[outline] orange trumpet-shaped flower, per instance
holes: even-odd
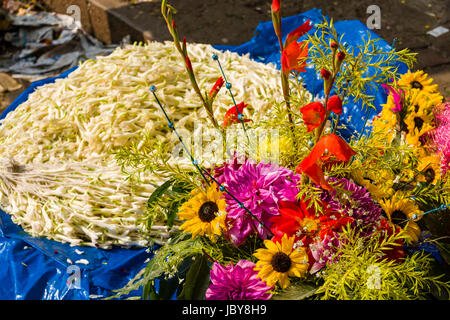
[[[211,98],[216,96],[218,92],[219,92],[224,83],[224,80],[222,76],[220,76],[217,80],[209,93],[209,95]]]
[[[324,120],[326,112],[324,107],[322,103],[320,102],[312,102],[300,108],[300,112],[303,114],[303,118],[304,122],[307,127],[307,132],[309,132],[321,125]]]
[[[348,162],[356,152],[340,137],[335,134],[330,134],[321,138],[314,147],[309,155],[303,159],[296,169],[299,174],[304,173],[310,177],[314,182],[326,190],[332,190],[332,187],[326,182],[322,168],[322,164],[332,161],[330,155],[342,162]]]
[[[241,120],[238,119],[238,111],[240,115],[241,113],[242,115],[243,109],[248,105],[243,102],[241,102],[241,103],[237,105],[232,107],[226,112],[223,124],[223,127],[227,127],[233,123],[237,123]],[[241,121],[246,122],[251,121],[251,119],[244,119]],[[237,107],[238,110],[236,110],[236,107]]]
[[[286,49],[291,43],[296,42],[297,42],[297,40],[309,31],[313,26],[314,25],[311,25],[309,20],[306,21],[306,22],[288,34],[285,41],[284,46]]]
[[[306,63],[305,59],[308,55],[308,48],[306,42],[296,43],[298,42],[293,42],[284,49],[283,49],[281,58],[282,70],[284,74],[289,74],[290,71],[293,70],[300,72],[305,72]]]

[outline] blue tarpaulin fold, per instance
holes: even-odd
[[[80,300],[106,297],[113,294],[112,290],[121,288],[140,270],[145,266],[145,260],[151,257],[157,246],[148,251],[143,248],[122,248],[116,247],[110,250],[104,250],[91,247],[76,247],[43,238],[34,238],[25,233],[21,227],[14,224],[8,214],[0,211],[0,299],[40,299],[51,300],[74,299]],[[254,60],[265,63],[273,63],[280,67],[280,52],[271,21],[257,25],[254,38],[239,46],[214,46],[218,49],[234,51],[240,54],[249,53]],[[333,24],[350,48],[362,45],[368,31],[372,38],[380,38],[358,21],[340,21]],[[321,23],[323,18],[320,10],[314,9],[302,14],[282,19],[283,37],[308,19],[314,24]],[[341,118],[353,131],[360,131],[363,125],[365,112],[356,104],[349,103]],[[30,93],[41,86],[67,76],[74,68],[56,77],[32,83],[3,113],[0,117],[2,119],[27,99]],[[313,69],[309,68],[303,75],[306,88],[316,94],[323,94],[323,83]],[[381,110],[379,104],[386,101],[386,94],[380,89],[376,98],[377,112]],[[381,50],[390,50],[391,48],[383,39],[377,43]],[[70,282],[78,269],[71,266],[79,266],[79,281],[75,283]],[[406,72],[406,65],[398,64],[399,72]],[[88,265],[77,263],[81,258],[90,261]],[[345,122],[348,115],[352,115],[351,121]],[[341,133],[348,136],[351,132]]]

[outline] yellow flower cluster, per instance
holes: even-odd
[[[440,175],[439,156],[432,151],[427,141],[427,133],[435,128],[434,123],[434,106],[440,104],[444,100],[441,94],[437,91],[438,87],[428,75],[421,70],[413,73],[409,71],[399,79],[397,85],[404,93],[402,111],[395,113],[391,110],[395,107],[394,99],[392,95],[388,96],[387,104],[382,105],[383,109],[380,116],[373,120],[373,129],[375,133],[384,132],[388,141],[392,143],[394,139],[399,138],[401,142],[410,146],[419,160],[418,169],[421,173],[418,178],[419,181],[434,183],[439,179]],[[406,171],[405,176],[409,179],[414,177],[415,173]]]

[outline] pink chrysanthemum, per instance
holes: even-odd
[[[223,266],[219,263],[215,262],[210,273],[211,284],[206,292],[206,300],[268,300],[273,294],[266,292],[274,288],[269,286],[263,281],[261,279],[257,278],[258,272],[253,270],[256,265],[252,262],[244,260],[240,260],[235,266],[231,265]]]
[[[234,159],[231,164],[223,166],[217,179],[220,183],[224,184],[228,191],[242,203],[255,216],[264,224],[263,226],[255,219],[230,196],[226,194],[225,198],[227,202],[227,219],[228,231],[226,235],[234,245],[238,246],[245,242],[248,236],[256,232],[261,239],[266,239],[268,236],[268,232],[265,226],[270,229],[271,225],[270,218],[279,214],[277,205],[279,201],[296,201],[296,197],[299,191],[297,187],[301,178],[290,170],[286,168],[277,166],[269,163],[255,163],[247,159],[240,166],[236,165],[236,160]]]
[[[442,176],[445,176],[448,169],[450,169],[450,102],[447,102],[440,105],[436,106],[435,111],[435,119],[437,128],[433,132],[431,136],[434,142],[441,157],[441,162]]]

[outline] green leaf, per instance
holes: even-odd
[[[302,300],[307,298],[311,296],[317,291],[318,287],[312,284],[307,283],[303,282],[298,282],[294,284],[293,284],[286,289],[282,291],[278,294],[273,296],[272,299],[275,300]]]
[[[178,297],[179,300],[204,300],[206,291],[209,285],[210,277],[210,270],[207,262],[207,258],[203,255],[197,256],[197,258],[190,268],[187,274],[184,286],[182,291]]]
[[[180,204],[181,203],[176,201],[172,203],[168,210],[167,215],[167,225],[169,229],[173,226],[175,219],[177,215],[178,209]]]
[[[173,183],[175,181],[171,179],[165,182],[156,189],[155,190],[149,198],[148,200],[148,204],[149,206],[154,202],[158,200],[168,189]]]
[[[143,300],[161,300],[158,294],[154,285],[154,281],[150,281],[143,286]]]
[[[177,276],[175,276],[170,279],[166,279],[160,278],[159,287],[159,291],[158,295],[160,300],[169,300],[174,294],[178,288],[179,286],[179,280]]]

